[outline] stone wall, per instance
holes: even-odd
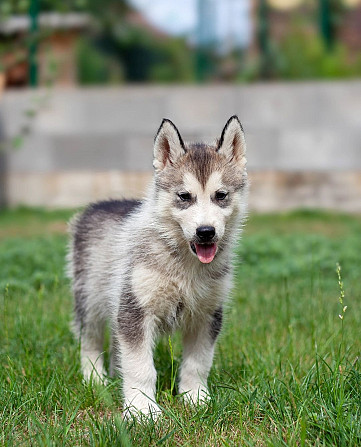
[[[6,136],[10,140],[26,126],[30,129],[20,149],[7,151],[6,160],[6,199],[10,206],[22,204],[56,207],[82,205],[92,200],[110,197],[141,196],[151,176],[153,137],[163,117],[170,118],[178,126],[185,140],[202,140],[211,141],[219,135],[227,119],[236,112],[245,128],[248,148],[248,165],[252,184],[250,198],[251,208],[261,211],[268,211],[301,207],[320,207],[356,212],[361,212],[361,81],[354,82],[265,84],[242,86],[158,86],[82,89],[57,89],[50,91],[8,91],[1,98],[0,109]],[[36,109],[35,115],[25,113],[30,108]]]

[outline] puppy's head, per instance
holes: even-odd
[[[190,250],[202,263],[210,263],[227,239],[234,226],[242,206],[247,185],[246,162],[245,154],[246,150],[244,134],[241,124],[237,116],[232,116],[225,125],[220,137],[213,146],[201,143],[185,143],[176,127],[170,120],[164,119],[155,137],[153,165],[155,169],[155,181],[158,198],[158,213],[167,223],[168,229],[173,228],[176,234],[181,230],[182,235]]]

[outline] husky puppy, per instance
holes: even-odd
[[[69,266],[75,300],[75,329],[81,343],[81,362],[84,379],[103,379],[106,373],[103,364],[103,333],[106,322],[110,323],[112,337],[111,346],[110,375],[119,368],[123,379],[125,414],[157,414],[160,410],[155,400],[156,372],[153,361],[153,350],[157,335],[180,329],[183,336],[183,359],[180,373],[179,392],[193,403],[207,399],[207,378],[212,364],[215,342],[222,326],[222,309],[230,289],[232,272],[232,251],[239,235],[246,212],[247,181],[244,132],[237,116],[232,116],[226,124],[220,137],[214,145],[199,143],[185,143],[176,127],[170,120],[164,119],[156,135],[154,145],[154,180],[144,201],[112,200],[92,204],[71,223],[72,241],[69,256]]]

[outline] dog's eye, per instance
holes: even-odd
[[[191,194],[187,192],[181,192],[183,193],[178,193],[178,197],[183,201],[188,202],[186,201],[191,201]]]
[[[216,200],[223,201],[221,200],[225,200],[228,195],[228,193],[223,191],[217,191],[215,195]]]

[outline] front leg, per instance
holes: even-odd
[[[183,361],[181,367],[179,393],[185,393],[185,397],[194,403],[206,401],[209,396],[207,385],[207,380],[213,359],[215,342],[221,328],[222,322],[222,306],[214,312],[214,314],[194,325],[191,331],[188,332],[184,331],[183,340],[184,345],[183,354]]]
[[[155,330],[155,326],[154,319],[146,315],[143,310],[137,303],[133,295],[129,293],[126,303],[120,307],[117,320],[117,329],[115,332],[117,364],[120,365],[121,373],[123,380],[124,406],[124,416],[129,417],[131,413],[137,416],[151,414],[155,416],[159,414],[161,410],[155,402],[156,382],[156,372],[153,360],[153,354]]]

